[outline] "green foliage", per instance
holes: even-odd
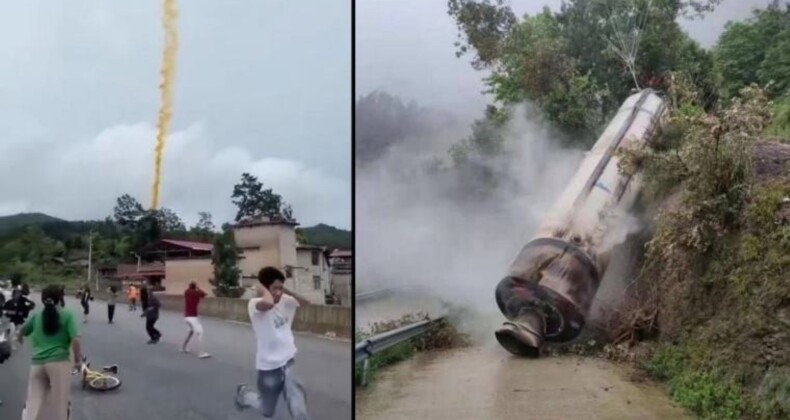
[[[554,13],[547,8],[541,13],[517,21],[503,1],[449,1],[449,13],[456,20],[462,39],[461,54],[471,48],[478,52],[473,65],[477,68],[488,68],[492,72],[485,80],[498,103],[507,106],[526,100],[536,105],[548,121],[566,133],[563,137],[583,146],[590,145],[612,113],[617,110],[635,86],[665,89],[668,84],[667,76],[670,71],[683,71],[704,95],[703,107],[710,110],[717,99],[712,56],[686,35],[677,23],[678,16],[691,10],[709,10],[719,1],[681,2],[670,0],[571,0],[563,2],[560,12]],[[460,146],[450,149],[453,160],[462,162],[469,151]]]
[[[671,380],[670,393],[674,400],[703,418],[716,419],[741,419],[746,405],[742,391],[736,384],[722,379],[710,373],[684,372]]]
[[[195,226],[190,229],[190,236],[195,239],[212,243],[216,235],[216,228],[212,220],[212,215],[208,212],[198,212],[199,219]]]
[[[785,142],[790,142],[790,96],[787,97],[774,102],[772,123],[767,130],[767,134],[781,138]]]
[[[455,21],[459,30],[458,39],[455,44],[458,49],[456,54],[459,57],[469,52],[472,48],[475,53],[472,63],[476,69],[481,69],[491,65],[499,58],[501,41],[515,24],[517,19],[505,0],[484,0],[480,1],[466,0],[448,0],[448,13]]]
[[[232,230],[226,230],[220,236],[216,238],[213,244],[212,261],[214,273],[214,278],[209,281],[214,286],[213,290],[216,296],[223,297],[239,297],[244,293],[244,289],[240,284],[241,271],[238,266],[239,256],[239,251],[236,247]]]
[[[648,189],[664,191],[653,198],[662,200],[672,192],[672,201],[664,206],[655,221],[655,234],[649,243],[640,278],[640,287],[653,292],[644,302],[658,312],[662,344],[644,366],[655,378],[668,381],[673,399],[703,418],[785,418],[790,412],[790,405],[781,390],[788,377],[780,375],[772,384],[764,385],[765,366],[786,367],[789,360],[783,354],[790,341],[781,334],[782,323],[776,316],[790,298],[790,289],[785,274],[790,268],[790,226],[777,224],[777,212],[790,191],[782,180],[757,182],[753,175],[754,143],[771,123],[771,105],[763,91],[754,87],[744,88],[728,107],[709,114],[702,112],[700,94],[686,78],[674,78],[671,90],[672,116],[654,150],[624,153],[622,170],[643,169]],[[656,186],[661,183],[674,184],[672,189]]]
[[[283,202],[282,197],[278,194],[274,193],[272,189],[264,189],[262,183],[254,176],[248,173],[244,173],[240,183],[235,185],[231,198],[233,203],[238,209],[235,219],[236,222],[253,219],[263,216],[273,220],[278,219],[293,220],[292,208],[287,204]]]
[[[690,410],[702,418],[709,419],[741,419],[747,413],[759,418],[756,408],[741,386],[721,373],[716,373],[706,366],[698,344],[692,344],[688,346],[661,345],[653,354],[645,366],[646,370],[655,378],[669,383],[671,397],[684,407]]]
[[[722,92],[727,97],[733,97],[744,87],[756,83],[765,87],[772,96],[780,96],[787,93],[790,80],[790,22],[790,5],[780,6],[779,1],[775,1],[765,9],[755,11],[754,17],[748,21],[728,24],[715,49],[717,67],[722,79]]]
[[[323,224],[319,224],[311,227],[297,229],[297,235],[301,236],[300,242],[307,244],[327,247],[329,250],[338,249],[351,249],[352,235],[351,231],[344,230]]]

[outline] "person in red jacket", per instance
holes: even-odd
[[[188,345],[193,336],[197,339],[198,357],[202,359],[210,357],[210,355],[204,351],[203,342],[203,328],[198,317],[198,307],[200,300],[208,296],[205,292],[198,288],[194,281],[189,284],[184,294],[185,298],[185,320],[189,328],[189,331],[182,347],[182,353],[189,353]]]

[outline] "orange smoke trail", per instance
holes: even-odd
[[[152,189],[152,196],[151,209],[157,209],[159,202],[159,192],[161,181],[161,169],[165,143],[172,115],[173,87],[175,72],[175,60],[178,47],[178,36],[176,23],[177,15],[177,9],[176,0],[163,0],[164,13],[163,18],[163,25],[165,32],[165,44],[161,71],[162,81],[160,85],[161,97],[161,105],[158,117],[158,128],[155,152],[155,171]]]

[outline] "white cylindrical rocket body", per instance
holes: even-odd
[[[667,113],[664,100],[651,90],[643,90],[627,99],[606,129],[580,164],[579,168],[539,227],[535,236],[522,250],[510,268],[508,275],[497,287],[496,296],[500,309],[512,321],[531,313],[527,318],[536,319],[536,312],[543,318],[529,329],[540,336],[540,341],[566,341],[576,337],[580,331],[607,266],[609,251],[614,244],[609,237],[636,200],[639,190],[639,176],[620,172],[616,153],[619,149],[645,146],[658,130]],[[512,351],[513,344],[502,345]]]

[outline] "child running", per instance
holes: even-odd
[[[303,387],[293,370],[296,349],[291,328],[296,311],[301,305],[308,305],[309,301],[295,293],[284,288],[285,277],[281,271],[273,267],[264,267],[258,274],[257,297],[249,300],[248,311],[257,340],[256,366],[257,370],[257,384],[258,392],[253,391],[246,385],[240,385],[237,389],[235,404],[240,411],[251,407],[262,411],[264,417],[272,418],[281,394],[284,398],[292,418],[299,420],[308,420],[305,392]]]

